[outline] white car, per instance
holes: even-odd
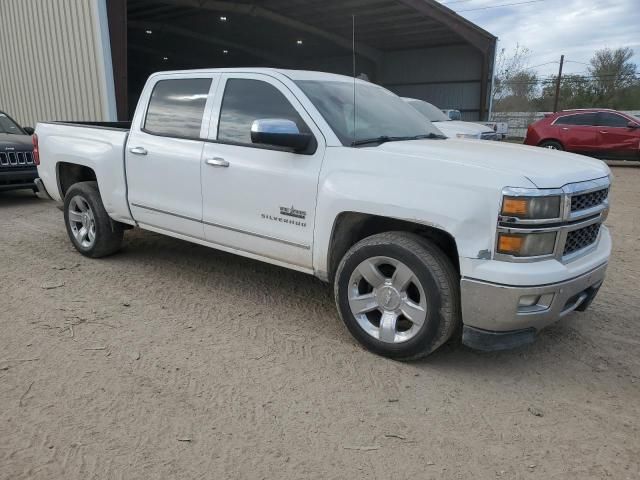
[[[429,103],[425,101],[413,98],[403,97],[403,100],[413,107],[428,120],[434,124],[440,131],[450,138],[460,138],[490,140],[497,140],[496,132],[490,128],[482,124],[457,120],[453,120],[441,110]]]
[[[443,109],[441,110],[449,119],[450,120],[456,120],[454,121],[462,120],[462,116],[460,111],[456,109]]]
[[[332,284],[339,314],[354,337],[373,352],[398,359],[425,357],[461,330],[463,343],[484,350],[507,348],[532,342],[538,330],[575,310],[585,310],[603,283],[611,249],[610,233],[603,223],[608,213],[609,169],[603,162],[578,155],[525,146],[499,143],[446,139],[414,109],[383,87],[344,76],[308,71],[242,68],[163,72],[149,77],[131,123],[38,123],[35,150],[41,192],[63,204],[65,226],[72,245],[86,257],[103,257],[119,250],[125,229],[136,227],[314,275]],[[188,284],[175,284],[176,289],[190,289]]]

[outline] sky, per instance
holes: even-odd
[[[630,47],[636,52],[632,60],[640,68],[640,0],[536,0],[530,3],[514,5],[528,0],[437,0],[499,38],[498,51],[504,48],[511,54],[517,44],[530,49],[528,67],[534,67],[549,62],[556,62],[533,69],[542,77],[557,73],[560,55],[564,53],[566,62],[563,71],[567,73],[583,73],[588,68],[587,64],[595,51],[602,48]]]

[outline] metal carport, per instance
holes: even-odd
[[[424,99],[444,108],[459,108],[467,120],[486,118],[496,43],[495,37],[434,0],[267,0],[252,3],[220,0],[109,0],[107,5],[118,117],[125,120],[132,111],[146,77],[155,70],[210,67],[266,66],[320,70],[351,75],[353,71],[352,55],[353,15],[355,19],[356,74],[365,74],[371,81],[385,86],[399,94]]]

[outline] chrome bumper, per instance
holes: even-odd
[[[461,283],[461,292],[463,323],[467,326],[491,332],[503,332],[530,329],[538,330],[558,320],[574,310],[584,310],[594,297],[604,280],[607,264],[606,263],[580,276],[560,283],[545,285],[521,287],[503,285],[462,278]]]

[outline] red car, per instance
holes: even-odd
[[[612,109],[592,109],[567,110],[551,114],[529,126],[524,144],[591,155],[601,158],[627,158],[640,160],[640,119]]]

